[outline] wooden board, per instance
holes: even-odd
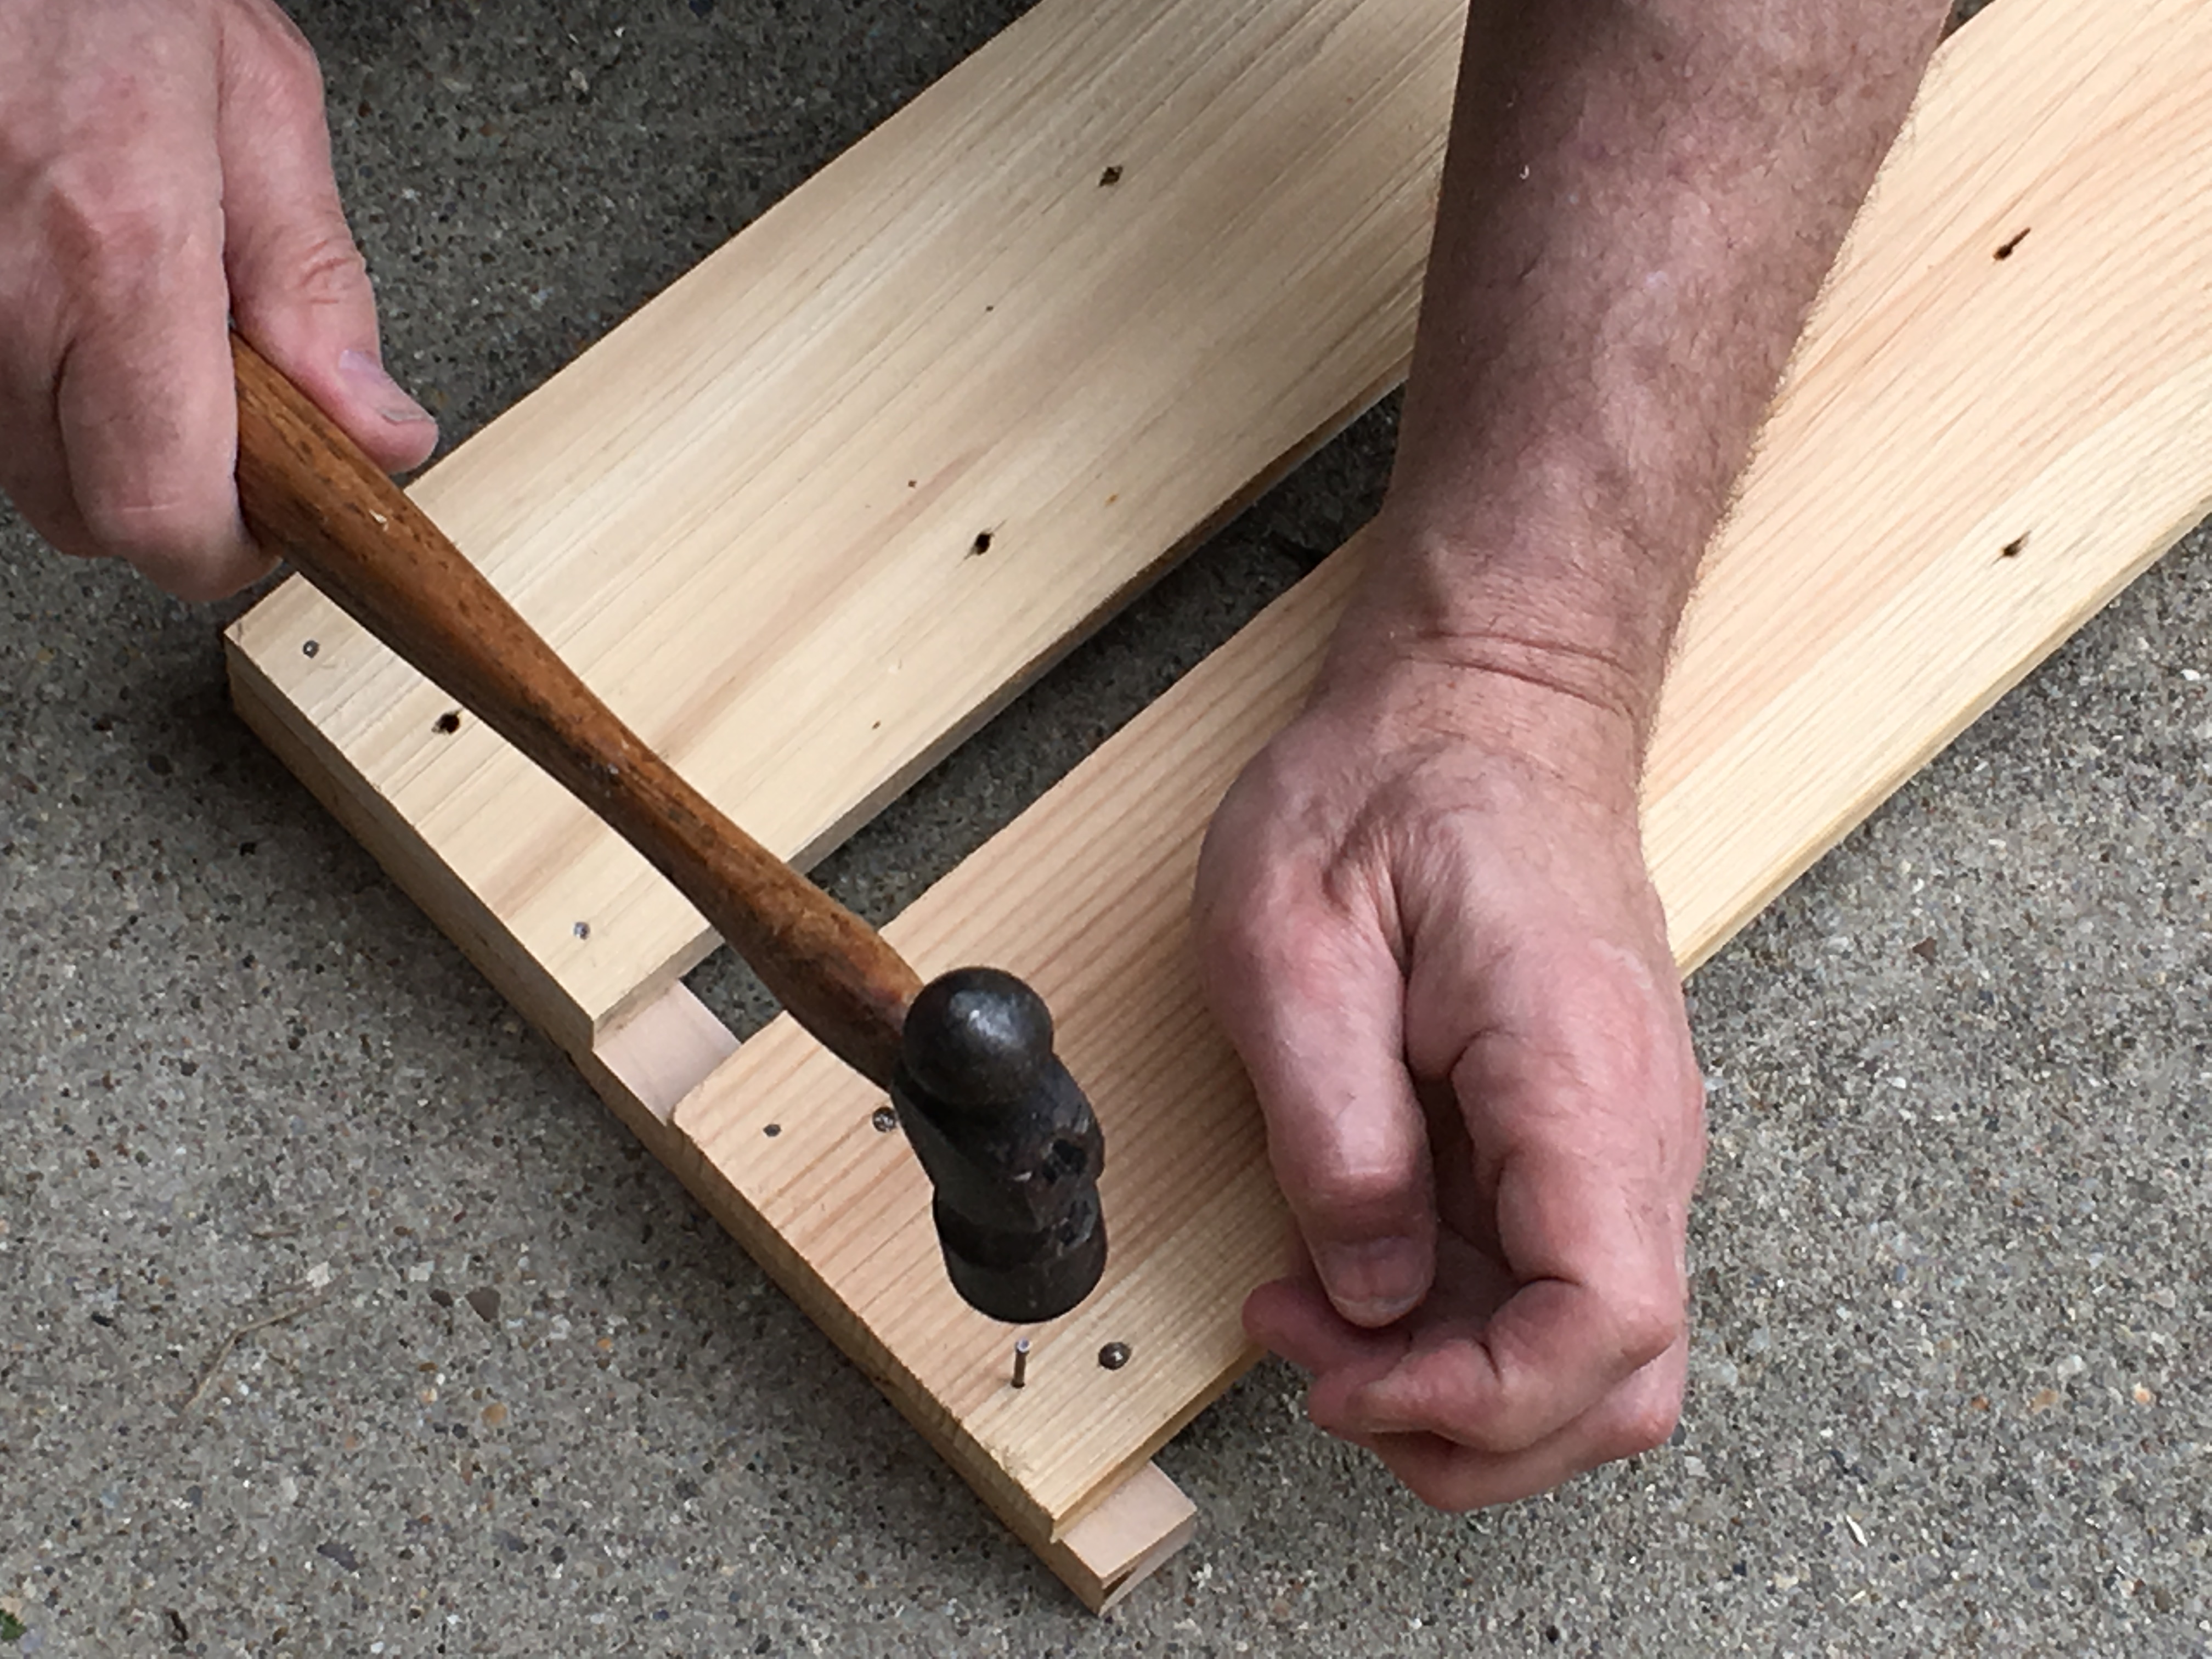
[[[1452,78],[1462,0],[1047,0],[422,479],[416,498],[617,712],[740,825],[803,866],[872,814],[1191,539],[1392,385],[1408,351]],[[298,580],[240,623],[233,647],[276,717],[331,745],[413,851],[452,878],[441,915],[494,957],[534,1020],[576,1053],[713,946],[700,917],[637,855],[485,728],[435,729],[450,702]]]
[[[784,851],[817,851],[1227,501],[1363,401],[1403,356],[1446,95],[1457,0],[1285,7],[1048,3],[432,476],[425,501],[625,713]],[[925,968],[986,955],[1031,974],[1066,1016],[1067,1054],[1110,1120],[1116,1267],[1103,1296],[1043,1335],[1021,1396],[1002,1387],[1006,1343],[929,1277],[920,1178],[844,1076],[783,1027],[743,1048],[671,976],[705,941],[480,733],[433,738],[443,703],[295,585],[246,620],[231,642],[240,708],[503,989],[569,1049],[597,1088],[1086,1601],[1103,1606],[1188,1533],[1189,1505],[1144,1458],[1249,1360],[1232,1311],[1279,1239],[1254,1112],[1182,964],[1182,912],[1197,832],[1226,777],[1294,703],[1358,555],[1346,552],[1289,597],[900,921],[894,933]],[[1689,623],[1654,765],[1646,830],[1684,961],[1698,959],[2202,511],[2209,489],[2203,213],[2191,198],[2212,141],[2188,94],[2212,64],[2206,21],[2180,0],[2005,0],[1949,46],[1819,313]],[[1131,481],[1148,477],[1173,509],[1127,518]],[[946,360],[941,404],[902,394]],[[1124,1371],[1097,1368],[1103,1340],[1132,1344]],[[1168,182],[1147,210],[1131,155]]]
[[[2182,0],[2099,6],[2093,46],[2075,0],[2008,0],[1947,50],[1819,308],[1688,617],[1652,754],[1645,812],[1650,851],[1681,962],[1692,966],[2212,506],[2212,208],[2200,185],[2212,173],[2212,9]],[[675,1127],[727,1190],[718,1204],[779,1235],[822,1288],[809,1306],[851,1350],[878,1355],[890,1389],[923,1395],[933,1437],[1026,1532],[1049,1534],[1108,1493],[1252,1358],[1237,1324],[1242,1296],[1274,1267],[1285,1233],[1255,1107],[1228,1046],[1205,1016],[1182,939],[1188,884],[1208,810],[1245,759],[1297,705],[1360,556],[1355,540],[898,920],[890,934],[919,961],[996,960],[1031,978],[1060,1015],[1063,1051],[1106,1121],[1114,1261],[1097,1296],[1038,1338],[1027,1389],[1006,1388],[1005,1334],[959,1304],[929,1263],[926,1186],[909,1162],[866,1127],[868,1096],[785,1021],[748,1044],[676,1109]],[[1106,1340],[1128,1343],[1134,1363],[1109,1374],[1091,1358]]]

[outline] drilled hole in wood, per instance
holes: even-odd
[[[2016,557],[2022,552],[2028,541],[2028,535],[2024,532],[2004,545],[2001,550],[2000,556],[2007,558]]]
[[[985,530],[977,533],[969,550],[969,556],[976,556],[988,553],[993,544],[994,536],[992,531]]]
[[[1118,184],[1123,176],[1123,169],[1119,164],[1107,166],[1101,173],[1098,183],[1101,187],[1110,187]]]
[[[781,1124],[772,1122],[763,1126],[763,1134],[769,1138],[775,1138],[780,1136],[781,1130]]]
[[[2028,228],[2023,228],[1994,251],[1993,258],[1996,260],[2002,261],[2009,258],[2030,233]]]
[[[461,718],[459,710],[453,710],[442,714],[434,724],[434,730],[442,735],[451,735],[459,732],[461,723]]]

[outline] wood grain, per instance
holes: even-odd
[[[1194,538],[1392,384],[1409,348],[1462,0],[1048,0],[429,474],[416,498],[609,704],[723,811],[801,868],[870,815]],[[473,915],[453,924],[546,983],[533,1015],[574,1054],[706,952],[712,936],[669,884],[488,731],[435,733],[446,702],[310,590],[293,583],[240,623],[232,643],[447,871]]]
[[[2212,207],[2200,183],[2212,173],[2212,10],[2190,0],[2005,0],[1946,47],[1813,319],[1687,617],[1649,766],[1647,847],[1684,964],[1704,956],[2212,506]],[[1116,1152],[1104,1188],[1117,1255],[1098,1296],[1039,1339],[1029,1389],[1004,1389],[1002,1340],[915,1268],[927,1224],[920,1179],[855,1127],[862,1098],[782,1026],[750,1042],[676,1109],[675,1124],[727,1196],[795,1250],[823,1285],[809,1309],[850,1351],[886,1356],[884,1374],[981,1491],[1031,1537],[1073,1525],[1249,1361],[1237,1305],[1276,1261],[1282,1225],[1254,1102],[1226,1045],[1203,1015],[1183,946],[1184,909],[1199,836],[1212,804],[1246,758],[1295,707],[1361,556],[1355,540],[894,923],[890,934],[921,961],[987,955],[1029,976],[1060,1015],[1062,1053],[1086,1080]],[[819,1127],[767,1143],[763,1127],[805,1104]],[[1135,1362],[1106,1374],[1089,1357],[1105,1339],[1130,1343]]]

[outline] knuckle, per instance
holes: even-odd
[[[1606,1447],[1607,1462],[1653,1451],[1668,1442],[1679,1424],[1682,1399],[1680,1388],[1650,1391],[1622,1413]]]
[[[1407,1206],[1409,1185],[1405,1170],[1374,1163],[1348,1161],[1333,1146],[1304,1156],[1294,1154],[1285,1159],[1284,1182],[1297,1188],[1298,1209],[1304,1218],[1334,1224],[1339,1228],[1356,1228],[1359,1223],[1396,1215]]]
[[[46,215],[46,240],[80,297],[98,305],[144,283],[185,252],[190,238],[187,222],[173,204],[115,180],[88,179],[55,191]]]
[[[181,500],[147,501],[111,495],[96,495],[78,504],[88,534],[100,550],[134,565],[186,566],[221,543],[220,526],[198,504]]]
[[[1234,907],[1209,919],[1219,969],[1240,976],[1250,988],[1279,997],[1295,997],[1301,1004],[1326,1006],[1334,1001],[1348,962],[1357,958],[1356,940],[1340,917],[1320,903],[1303,883],[1278,871],[1239,895]]]
[[[255,68],[274,94],[297,112],[311,109],[319,113],[324,97],[325,84],[317,54],[309,40],[289,19],[272,5],[254,4],[247,9],[254,24],[259,58]]]
[[[319,232],[304,240],[293,256],[289,275],[292,289],[301,301],[313,307],[343,304],[355,298],[366,276],[366,261],[349,234],[342,225]]]
[[[1194,914],[1194,934],[1200,971],[1217,991],[1233,993],[1241,998],[1268,994],[1297,983],[1305,976],[1311,941],[1289,919],[1295,907],[1280,894],[1253,890],[1249,883],[1228,890],[1212,890],[1202,894]]]
[[[1195,937],[1203,969],[1210,975],[1231,982],[1249,982],[1262,975],[1278,951],[1269,920],[1249,906],[1231,902],[1204,903],[1195,915]]]
[[[1668,1298],[1654,1293],[1628,1303],[1618,1314],[1618,1335],[1623,1359],[1632,1369],[1639,1369],[1668,1351],[1686,1333],[1686,1314],[1678,1298]]]

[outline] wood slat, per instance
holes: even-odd
[[[1647,846],[1684,964],[1701,958],[2212,506],[2212,208],[2201,183],[2212,173],[2212,9],[2190,0],[2005,0],[1947,46],[1817,311],[1687,617],[1650,765]],[[702,1159],[701,1180],[787,1242],[822,1288],[808,1310],[880,1375],[999,1510],[1034,1538],[1070,1528],[1249,1362],[1237,1305],[1278,1260],[1284,1224],[1253,1100],[1227,1046],[1204,1015],[1183,945],[1184,905],[1206,815],[1243,762],[1295,707],[1360,556],[1356,539],[901,917],[890,933],[917,961],[999,960],[1030,978],[1060,1014],[1063,1051],[1106,1123],[1114,1263],[1094,1300],[1039,1336],[1028,1389],[1005,1388],[1006,1334],[961,1305],[929,1265],[926,1187],[901,1152],[865,1125],[872,1101],[786,1021],[750,1042],[676,1109],[674,1126]],[[1109,1374],[1091,1356],[1109,1339],[1129,1343],[1133,1363]]]
[[[869,816],[1193,538],[1381,393],[1408,350],[1461,22],[1462,0],[1047,0],[422,479],[416,499],[619,714],[723,810],[779,854],[805,865]],[[440,919],[512,960],[534,1019],[576,1054],[711,948],[698,915],[631,851],[485,729],[436,732],[448,701],[296,580],[238,624],[232,646],[296,727],[317,731],[459,899]]]

